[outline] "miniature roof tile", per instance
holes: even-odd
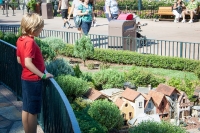
[[[179,91],[176,91],[178,90],[174,87],[163,84],[159,84],[157,88],[156,87],[156,91],[160,92],[168,96],[172,96],[170,95],[175,91],[177,93],[179,93]]]
[[[124,102],[122,99],[119,98],[118,97],[114,103],[120,108]]]
[[[128,88],[126,88],[126,89],[122,94],[122,98],[123,96],[126,100],[127,99],[131,101],[134,101],[141,93],[138,92],[132,89]]]
[[[107,97],[100,92],[100,91],[94,89],[90,89],[87,91],[88,92],[84,94],[87,98],[94,101],[95,100],[102,96],[105,97]]]
[[[153,90],[149,91],[148,95],[151,96],[153,100],[157,106],[161,106],[160,105],[164,97],[164,93],[163,95],[162,93],[161,93]]]

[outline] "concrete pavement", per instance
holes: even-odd
[[[10,91],[2,85],[0,85],[0,133],[24,133],[24,131],[22,123],[21,114],[22,106],[22,102],[17,100],[16,96]],[[43,131],[39,125],[38,125],[37,129],[37,133],[43,133]]]
[[[200,32],[200,22],[190,23],[192,24],[186,23],[175,23],[171,21],[160,21],[156,22],[150,19],[146,20],[147,19],[141,19],[141,23],[148,23],[148,25],[142,27],[142,31],[141,33],[142,35],[146,35],[148,39],[165,40],[178,41],[191,42],[195,42],[200,43],[200,38],[199,40]],[[63,26],[63,22],[61,18],[62,17],[54,17],[54,19],[44,19],[45,24],[44,29],[55,30],[62,31],[77,32],[76,28],[69,28],[71,29],[63,28],[65,29],[61,28]],[[15,16],[11,16],[13,15],[12,10],[7,11],[9,12],[8,16],[10,17],[6,17],[6,15],[2,15],[4,11],[0,10],[0,24],[20,24],[21,19],[23,15],[23,11],[21,10],[16,10],[15,12]],[[92,34],[108,35],[108,22],[106,18],[97,18],[97,27],[92,27],[89,33]],[[72,19],[71,19],[70,23],[74,26],[74,23]]]
[[[183,23],[174,23],[171,21],[165,21],[155,22],[151,20],[141,20],[141,23],[148,23],[148,25],[141,28],[144,30],[140,33],[147,36],[147,38],[161,40],[181,41],[190,42],[195,42],[200,43],[199,34],[200,36],[200,22],[192,23],[193,24]],[[24,133],[21,120],[21,110],[22,104],[20,101],[16,101],[16,97],[14,96],[12,92],[2,86],[0,86],[0,133]],[[11,16],[13,15],[12,10],[7,11],[9,12],[8,16],[7,18],[5,14],[4,16],[2,10],[0,10],[0,24],[20,24],[21,19],[23,15],[23,11],[19,10],[15,10],[15,16]],[[44,29],[63,31],[65,30],[71,32],[77,32],[76,28],[69,28],[71,29],[62,28],[63,22],[61,18],[59,17],[54,17],[54,19],[45,19],[45,24]],[[93,34],[108,35],[108,23],[107,19],[103,18],[97,18],[97,27],[92,27],[89,34]],[[194,133],[199,132],[197,129],[193,129],[190,133]],[[38,127],[38,132],[43,132],[40,127],[39,129]],[[72,19],[70,22],[73,26],[74,24]]]

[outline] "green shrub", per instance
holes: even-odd
[[[80,127],[81,131],[81,133],[107,133],[107,128],[103,126],[95,120],[89,115],[88,116],[87,109],[88,111],[87,107],[86,109],[78,111],[74,111],[75,115]],[[73,105],[72,106],[73,108]]]
[[[44,42],[40,39],[35,37],[35,41],[38,45],[40,48],[41,49],[44,60],[51,60],[55,59],[56,55],[57,56],[55,52],[55,51],[52,50],[49,45]]]
[[[80,57],[84,62],[84,67],[85,65],[85,60],[89,57],[93,55],[94,51],[94,47],[92,43],[90,38],[86,36],[84,36],[82,37],[75,42],[74,50],[74,54],[76,57]]]
[[[58,51],[62,51],[65,47],[67,45],[63,42],[62,38],[52,37],[46,37],[48,38],[44,38],[43,41],[51,47],[56,53],[61,53]]]
[[[82,73],[80,69],[79,64],[77,64],[73,67],[75,74],[75,75],[77,78],[81,78],[79,77],[83,74]]]
[[[129,129],[129,132],[132,133],[188,133],[185,130],[178,126],[173,125],[168,122],[164,122],[164,121],[160,123],[149,121],[144,121],[146,122],[141,122],[140,124]]]
[[[56,79],[56,80],[60,86],[63,90],[66,96],[67,95],[69,97],[71,97],[73,101],[76,97],[80,97],[88,91],[89,89],[87,82],[79,78],[74,77],[70,75],[65,75],[67,76],[58,76]]]
[[[15,46],[16,46],[17,39],[18,39],[16,35],[13,33],[9,32],[5,32],[4,35],[3,40]]]
[[[74,76],[75,75],[74,70],[72,67],[73,66],[70,66],[69,62],[63,59],[57,59],[55,60],[46,62],[46,68],[48,72],[54,75],[54,77],[56,77],[62,75],[70,75]]]
[[[97,100],[93,102],[90,107],[88,111],[88,114],[94,119],[102,125],[106,127],[109,131],[110,130],[114,128],[118,128],[119,129],[123,124],[123,119],[120,113],[120,111],[114,103],[110,102],[107,100]]]
[[[104,62],[100,64],[100,68],[101,70],[110,68],[110,64],[108,63],[104,63]]]
[[[200,64],[200,62],[196,60],[192,60],[183,58],[174,57],[170,57],[155,55],[148,55],[142,54],[135,52],[122,50],[118,50],[102,49],[96,48],[95,47],[93,56],[89,56],[90,59],[106,62],[111,63],[128,64],[138,66],[150,67],[157,68],[161,68],[175,70],[185,71],[194,72],[194,71]],[[65,54],[66,55],[74,56],[73,55],[73,51],[72,53],[73,47],[73,45],[67,45],[67,50]]]
[[[116,70],[110,69],[104,69],[106,70],[102,70],[93,74],[93,80],[96,87],[96,89],[101,90],[101,89],[114,88],[122,88],[123,86],[124,80],[125,82],[124,77],[124,73],[120,72]]]
[[[194,72],[195,74],[198,78],[200,81],[200,65],[198,66],[197,66]]]
[[[193,81],[186,78],[183,80],[176,78],[170,78],[172,79],[168,80],[167,84],[174,87],[179,90],[184,91],[186,93],[190,100],[192,100],[193,95],[195,88],[196,84],[197,83]]]
[[[133,69],[125,73],[125,79],[130,82],[136,85],[137,86],[146,86],[150,84],[151,84],[152,87],[156,87],[161,83],[165,83],[165,79],[164,78],[156,77],[150,73],[145,71],[139,70],[134,69],[134,66]]]
[[[0,31],[0,39],[3,39],[4,35],[2,31]]]
[[[91,73],[85,72],[81,74],[80,78],[84,80],[85,81],[89,82],[93,82],[92,75]]]
[[[94,63],[89,63],[91,64],[87,64],[87,68],[90,70],[94,69],[95,67]]]

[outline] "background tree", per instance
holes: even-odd
[[[84,36],[82,37],[75,42],[74,51],[74,55],[77,57],[81,58],[84,62],[84,67],[85,65],[86,67],[85,62],[86,59],[94,54],[94,47],[92,43],[90,38],[86,36]]]
[[[110,102],[107,100],[97,100],[93,102],[90,107],[88,111],[88,113],[89,115],[103,126],[104,126],[109,130],[110,130],[114,128],[121,128],[119,127],[123,125],[123,119],[118,108],[117,107],[114,103]]]

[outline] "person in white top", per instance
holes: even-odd
[[[70,17],[73,11],[73,18],[75,25],[75,26],[78,30],[78,33],[81,33],[81,27],[77,25],[75,21],[76,21],[77,12],[78,10],[78,6],[83,2],[79,0],[73,0],[71,9],[68,15],[68,23],[70,21]]]
[[[67,0],[59,0],[58,11],[59,13],[60,11],[59,9],[61,8],[61,12],[62,18],[64,22],[64,24],[63,28],[67,27],[66,26],[66,22],[68,24],[68,28],[70,28],[71,23],[70,25],[69,22],[67,20],[68,13],[69,1]]]

